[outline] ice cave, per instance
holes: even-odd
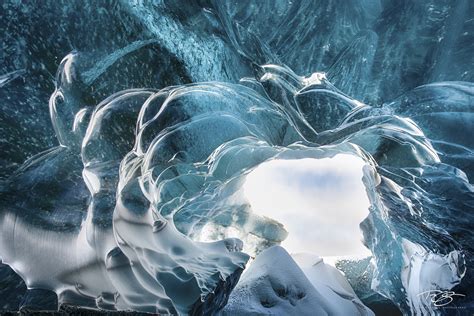
[[[474,113],[474,1],[464,0],[255,1],[183,0],[59,0],[29,1],[1,1],[0,110],[0,313],[80,315],[364,315],[472,315],[474,311]]]

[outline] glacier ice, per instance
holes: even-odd
[[[280,268],[301,277],[298,283],[317,299],[308,302],[330,312],[335,306],[330,293],[318,294],[323,281],[344,291],[342,306],[367,311],[366,306],[394,304],[404,314],[445,314],[451,310],[435,307],[418,294],[432,290],[452,290],[465,296],[454,301],[458,311],[473,309],[473,227],[473,93],[474,4],[466,0],[383,1],[205,1],[187,2],[167,0],[154,2],[137,0],[110,2],[46,0],[40,4],[5,1],[0,12],[2,39],[0,83],[0,207],[0,283],[0,309],[49,308],[58,304],[106,310],[207,314],[236,308],[237,294],[249,295],[256,308],[266,310],[258,298],[272,289],[263,282],[256,293],[240,290],[263,271],[257,265],[273,252],[289,264]],[[360,223],[365,243],[372,254],[371,259],[341,261],[335,265],[344,272],[354,291],[335,273],[330,279],[312,278],[305,261],[294,256],[299,267],[278,247],[268,248],[283,242],[289,233],[280,222],[255,213],[242,191],[247,176],[258,166],[274,160],[323,159],[345,154],[365,161],[363,181],[370,204],[369,215]],[[256,257],[238,282],[250,255]]]

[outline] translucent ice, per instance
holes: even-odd
[[[372,254],[369,265],[349,260],[368,277],[359,282],[345,265],[349,281],[363,303],[390,300],[404,313],[433,314],[444,312],[418,294],[432,290],[451,290],[466,296],[456,299],[456,307],[471,308],[474,288],[473,267],[473,155],[472,120],[474,87],[472,83],[473,3],[468,1],[365,1],[341,3],[333,1],[199,2],[160,1],[152,2],[136,0],[112,2],[78,1],[44,1],[40,4],[5,1],[1,9],[2,38],[0,102],[0,252],[4,289],[0,291],[0,303],[8,309],[40,305],[45,308],[55,304],[51,297],[57,294],[59,304],[107,310],[128,310],[170,313],[215,313],[223,308],[248,259],[285,240],[289,232],[282,223],[254,212],[242,189],[248,175],[260,165],[276,160],[325,159],[341,154],[354,156],[365,163],[363,181],[370,205],[369,214],[361,223],[365,244]],[[325,310],[332,310],[334,302],[321,295]],[[7,304],[2,301],[6,292],[19,294]],[[310,288],[319,280],[300,281]],[[27,290],[12,271],[24,280]]]

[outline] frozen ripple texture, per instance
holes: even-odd
[[[288,233],[280,223],[255,215],[240,191],[246,175],[260,164],[271,159],[327,158],[342,153],[358,156],[366,162],[363,179],[371,205],[369,215],[361,224],[366,244],[373,254],[370,269],[370,300],[388,298],[405,314],[443,313],[417,295],[427,290],[453,290],[466,296],[455,301],[459,308],[472,308],[474,295],[473,186],[473,93],[474,4],[469,1],[344,1],[279,1],[199,2],[164,1],[153,3],[137,0],[110,2],[80,1],[44,1],[40,4],[4,1],[0,15],[3,27],[0,84],[0,162],[0,258],[24,280],[28,291],[6,265],[0,266],[6,293],[18,293],[16,300],[0,292],[0,309],[13,309],[42,303],[44,308],[56,303],[50,297],[54,291],[60,304],[107,310],[131,310],[147,312],[209,314],[223,308],[249,257],[242,250],[242,243],[253,242],[253,255],[282,241]],[[222,239],[211,243],[198,242],[202,228],[209,223],[222,232]],[[231,226],[250,240],[229,239],[224,232]],[[356,293],[365,292],[368,280],[351,283]]]

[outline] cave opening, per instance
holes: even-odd
[[[371,255],[370,250],[365,247],[362,242],[362,233],[358,225],[368,216],[370,205],[362,179],[364,162],[361,158],[347,154],[338,154],[331,158],[316,159],[312,158],[298,159],[280,159],[264,162],[248,174],[243,189],[246,196],[254,212],[259,215],[271,218],[283,224],[288,232],[288,237],[282,242],[282,246],[290,253],[313,253],[323,257],[333,257],[350,256],[365,257]]]

